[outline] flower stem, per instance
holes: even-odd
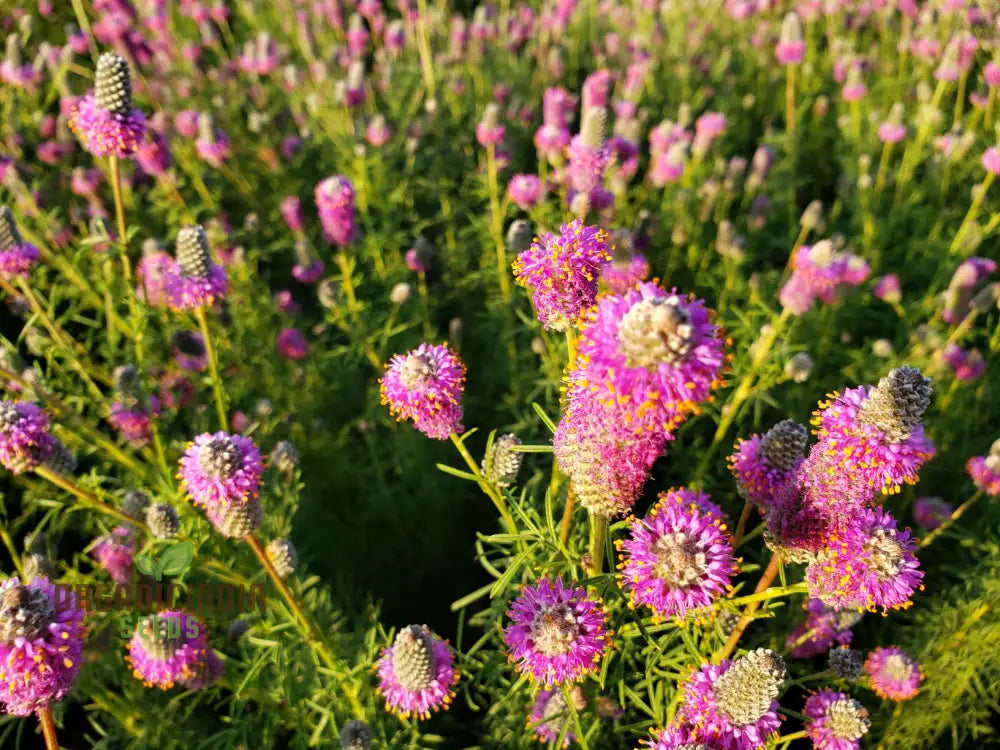
[[[491,221],[491,228],[496,247],[497,267],[500,287],[505,303],[509,304],[511,300],[511,293],[508,275],[507,261],[502,228],[503,218],[500,211],[500,207],[495,145],[491,143],[487,147],[487,171]]]
[[[733,547],[735,548],[739,543],[743,536],[753,507],[748,499],[744,504],[733,538]]]
[[[78,498],[83,504],[127,524],[137,526],[143,530],[148,532],[148,527],[144,521],[132,517],[101,499],[97,495],[86,490],[67,478],[56,474],[46,467],[38,466],[34,468],[34,473]]]
[[[605,554],[605,544],[608,522],[607,517],[592,515],[591,534],[591,567],[590,574],[596,576],[602,574]]]
[[[297,598],[278,573],[257,537],[252,532],[245,537],[245,541],[258,558],[262,566],[285,601],[293,615],[308,635],[312,646],[329,669],[339,674],[343,673],[343,666],[336,659],[318,627],[302,607]],[[341,677],[341,683],[356,718],[364,718],[365,713],[353,684],[348,682],[348,676]]]
[[[39,721],[47,750],[59,750],[59,744],[51,710],[47,705],[36,710],[36,714]]]
[[[215,403],[221,430],[228,431],[228,421],[221,381],[219,376],[216,352],[208,326],[203,307],[196,307],[194,313],[204,340],[212,382]]]
[[[128,303],[130,321],[135,333],[134,341],[136,364],[142,372],[144,354],[142,329],[136,297],[136,293],[132,283],[132,274],[131,263],[128,256],[128,241],[123,202],[119,159],[111,155],[110,160],[111,179],[115,209],[117,229],[119,235],[118,244],[124,282],[126,287],[126,296]]]
[[[928,546],[939,536],[947,530],[964,515],[967,510],[983,496],[983,492],[980,488],[967,500],[954,510],[948,519],[947,519],[927,536],[919,542],[918,549],[922,549]]]
[[[725,645],[713,655],[713,662],[717,663],[729,657],[735,649],[743,633],[753,618],[754,614],[760,605],[760,601],[752,600],[747,605],[732,631]],[[772,554],[769,564],[755,587],[754,594],[760,594],[769,588],[779,572],[780,562],[778,555]]]
[[[567,493],[562,517],[560,525],[559,538],[560,545],[565,545],[568,539],[572,523],[573,512],[575,508],[575,494],[571,485],[567,489]]]
[[[793,141],[795,137],[796,125],[796,107],[795,103],[796,73],[797,65],[789,65],[787,68],[785,101],[786,115],[786,131],[789,141]]]
[[[951,254],[955,254],[959,249],[965,234],[970,224],[974,221],[990,187],[995,177],[992,172],[987,172],[984,180],[976,191],[970,206],[959,228],[954,237],[949,249]]]
[[[498,490],[486,480],[477,464],[468,451],[463,442],[453,430],[450,434],[450,439],[464,460],[483,492],[491,499],[507,526],[510,534],[518,534],[516,525],[505,500]]]

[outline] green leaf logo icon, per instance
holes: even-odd
[[[161,556],[159,564],[160,571],[163,575],[174,576],[180,575],[189,567],[192,560],[194,552],[193,547],[189,542],[178,542],[167,549]]]
[[[160,578],[158,567],[155,561],[147,555],[143,554],[139,554],[135,556],[134,563],[139,572],[143,574],[153,576],[154,576],[158,582]]]

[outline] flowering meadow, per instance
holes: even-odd
[[[706,750],[1000,747],[1000,269],[1000,106],[1000,6],[993,0],[686,0],[500,0],[486,4],[365,0],[15,0],[4,7],[0,122],[0,748],[524,748]]]

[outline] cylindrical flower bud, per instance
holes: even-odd
[[[77,466],[77,459],[71,450],[61,440],[55,439],[52,445],[52,452],[43,462],[46,467],[55,474],[61,476],[67,476],[72,474],[75,470]]]
[[[23,245],[24,242],[18,230],[16,222],[8,206],[2,206],[0,209],[0,250],[7,251],[12,250]]]
[[[272,450],[269,457],[270,464],[279,471],[283,473],[288,474],[294,471],[299,459],[298,453],[293,443],[286,440],[282,440],[277,443]]]
[[[808,430],[802,425],[792,420],[783,420],[770,429],[762,438],[760,450],[762,458],[773,468],[781,470],[788,470],[795,466],[803,457],[808,437]]]
[[[507,250],[512,253],[521,253],[532,245],[533,235],[531,224],[527,219],[516,219],[509,227],[506,236]]]
[[[807,352],[798,352],[787,362],[784,369],[787,376],[797,383],[805,382],[810,377],[813,367],[813,361]]]
[[[582,144],[590,149],[597,150],[601,148],[604,142],[606,133],[607,113],[605,109],[598,107],[591,107],[583,115],[580,134]]]
[[[759,648],[734,661],[730,667],[716,682],[713,689],[719,712],[737,726],[753,724],[770,710],[771,702],[778,697],[780,687],[785,678],[786,670],[783,658],[772,650]]]
[[[393,286],[390,292],[389,298],[391,303],[395,305],[402,305],[409,299],[412,288],[408,283],[400,282]]]
[[[807,207],[803,213],[800,220],[801,227],[810,231],[814,230],[823,222],[823,207],[822,202],[818,200],[813,200]]]
[[[126,116],[133,110],[132,99],[132,87],[129,66],[126,60],[119,55],[111,52],[105,52],[98,60],[95,77],[95,96],[97,107],[117,115]]]
[[[286,578],[293,574],[297,567],[298,563],[298,559],[296,550],[290,539],[274,539],[266,546],[266,555],[273,565],[281,578]]]
[[[147,510],[146,521],[152,535],[160,539],[168,539],[176,536],[180,529],[180,523],[177,512],[171,505],[164,503],[156,503]]]
[[[510,486],[515,480],[523,459],[524,454],[515,450],[516,446],[521,445],[521,441],[515,434],[505,434],[496,437],[492,444],[488,462],[484,461],[484,472],[488,481],[502,488]]]
[[[352,719],[345,723],[340,732],[339,738],[342,750],[369,750],[373,740],[373,733],[370,727],[362,721],[356,719]]]
[[[148,495],[142,491],[133,489],[125,492],[121,507],[122,512],[134,518],[138,519],[144,517],[147,509],[150,503],[150,499]]]
[[[858,417],[859,422],[871,425],[883,431],[890,443],[898,443],[907,439],[930,403],[932,392],[931,381],[923,375],[919,369],[909,366],[904,366],[893,370],[872,389],[868,397],[859,408]]]
[[[840,679],[855,680],[859,678],[863,672],[864,658],[861,651],[846,647],[832,648],[828,654],[827,663],[829,669],[833,670]]]
[[[177,262],[183,276],[202,278],[208,277],[212,265],[210,249],[207,236],[201,224],[182,228],[178,233],[175,250]]]

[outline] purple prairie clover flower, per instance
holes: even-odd
[[[166,285],[166,280],[169,275],[177,273],[175,261],[170,255],[161,249],[157,242],[143,248],[143,256],[136,267],[139,283],[136,288],[136,294],[139,299],[143,299],[152,307],[168,307],[168,297]]]
[[[384,649],[377,665],[379,680],[378,692],[385,698],[387,710],[404,718],[414,715],[419,719],[427,719],[433,711],[448,707],[454,695],[453,685],[459,680],[459,672],[454,666],[454,658],[446,641],[437,637],[424,625],[411,625],[399,631],[392,646]]]
[[[661,730],[652,730],[650,739],[639,742],[646,745],[647,750],[714,750],[715,745],[711,746],[697,740],[693,730],[682,724],[672,724]]]
[[[24,241],[20,234],[15,220],[9,208],[3,205],[0,209],[0,278],[10,280],[16,277],[26,278],[30,270],[38,260],[39,252],[35,246]]]
[[[593,391],[601,401],[618,409],[624,422],[635,430],[663,430],[670,432],[702,403],[720,383],[720,373],[725,360],[722,338],[703,302],[693,296],[682,297],[674,289],[668,292],[653,283],[645,282],[621,296],[607,295],[585,314],[578,349],[578,365],[568,374],[569,384]]]
[[[988,147],[981,157],[981,163],[984,169],[993,175],[1000,175],[1000,151],[995,147]]]
[[[861,508],[848,520],[846,530],[830,538],[827,550],[807,567],[806,578],[811,594],[830,606],[844,608],[853,607],[867,610],[909,608],[914,591],[922,588],[923,573],[914,554],[915,543],[907,529],[899,530],[894,519],[882,509]]]
[[[956,344],[950,344],[940,355],[941,360],[950,367],[958,381],[969,381],[977,379],[985,372],[986,363],[978,349],[964,350]]]
[[[706,664],[692,674],[684,686],[684,698],[678,717],[691,728],[694,740],[722,750],[750,750],[764,747],[767,740],[778,728],[780,723],[777,698],[786,673],[784,660],[772,650],[759,648],[733,661],[724,658],[719,664]]]
[[[40,407],[28,401],[5,401],[0,401],[0,463],[15,475],[31,470],[48,459],[55,449],[56,439],[50,434],[48,417]]]
[[[457,354],[445,344],[433,345],[423,343],[416,349],[402,355],[395,355],[388,364],[380,381],[382,405],[389,405],[391,414],[399,420],[411,419],[417,429],[429,437],[445,441],[452,432],[459,433],[463,430],[461,423],[463,414],[461,399],[464,387],[466,368]]]
[[[126,527],[116,527],[111,533],[100,538],[93,550],[93,554],[98,563],[108,574],[116,584],[124,585],[130,580],[135,550],[135,543],[130,529]]]
[[[421,236],[416,239],[413,247],[407,250],[404,256],[404,263],[410,271],[420,274],[429,272],[431,268],[434,256],[434,249],[430,242]]]
[[[0,675],[0,702],[5,712],[18,716],[26,716],[64,698],[70,691],[80,667],[86,630],[83,621],[85,613],[73,593],[62,592],[57,604],[55,587],[45,577],[37,577],[24,586],[18,578],[9,578],[0,583],[0,661],[3,665]]]
[[[350,244],[355,236],[355,191],[351,182],[344,175],[336,175],[319,182],[315,189],[315,200],[326,239],[342,248]]]
[[[81,140],[86,150],[97,156],[125,158],[135,153],[144,138],[146,127],[143,112],[133,108],[131,76],[127,61],[116,53],[106,52],[98,59],[94,91],[76,101],[71,108],[69,127]]]
[[[140,620],[128,644],[126,659],[132,669],[134,677],[142,682],[147,687],[157,687],[164,691],[177,684],[187,689],[199,690],[208,687],[218,679],[224,670],[224,665],[207,643],[207,628],[199,619],[180,610],[163,610]]]
[[[109,422],[130,445],[135,448],[140,448],[148,444],[151,437],[151,419],[148,411],[142,404],[116,401],[111,404]]]
[[[971,257],[964,261],[955,271],[943,296],[944,309],[942,313],[942,319],[949,324],[959,323],[970,311],[970,303],[980,285],[997,270],[997,262],[991,259],[979,257]]]
[[[983,73],[984,80],[989,88],[1000,88],[1000,65],[997,65],[995,62],[991,61],[984,66]]]
[[[636,253],[627,258],[613,260],[601,268],[600,280],[611,293],[621,295],[649,277],[651,270],[649,262],[643,255]]]
[[[873,293],[877,298],[890,304],[898,304],[902,300],[899,277],[895,274],[888,274],[878,278],[873,288]]]
[[[135,156],[137,162],[143,171],[150,175],[157,176],[164,174],[171,164],[170,151],[166,135],[150,130],[142,142],[138,145]]]
[[[599,270],[610,259],[608,234],[605,230],[583,224],[579,219],[561,227],[559,234],[545,233],[535,240],[529,248],[519,254],[513,264],[515,278],[520,285],[531,290],[533,303],[540,321],[545,329],[564,331],[576,322],[580,315],[597,300]]]
[[[865,661],[864,670],[868,677],[870,686],[881,698],[898,702],[912,699],[919,691],[919,684],[923,677],[919,664],[899,648],[892,647],[880,647],[873,650]]]
[[[536,175],[530,174],[517,174],[508,182],[507,191],[508,197],[521,209],[526,211],[530,209],[538,202],[542,195],[542,183]]]
[[[376,148],[380,148],[386,144],[390,139],[392,135],[392,130],[384,116],[379,114],[372,119],[367,126],[365,132],[366,141],[372,146]]]
[[[915,522],[926,531],[932,531],[937,528],[952,515],[953,506],[939,497],[920,497],[915,500],[913,508],[913,517]]]
[[[286,328],[280,332],[277,338],[276,347],[279,354],[287,359],[294,360],[299,360],[305,357],[308,352],[308,343],[304,335],[298,329],[292,328]]]
[[[570,145],[571,135],[568,127],[551,123],[544,123],[536,132],[533,139],[534,144],[539,153],[551,162],[552,161],[561,159],[565,149]]]
[[[903,108],[901,104],[895,103],[891,109],[888,118],[878,127],[878,136],[881,141],[886,144],[894,144],[903,140],[907,134],[907,129],[903,122]]]
[[[787,485],[795,478],[795,474],[804,459],[804,452],[809,433],[805,427],[791,420],[783,420],[763,435],[753,435],[748,439],[738,439],[735,451],[729,458],[729,467],[735,478],[739,494],[756,505],[766,506],[784,497]]]
[[[869,270],[867,263],[858,256],[848,253],[835,251],[831,242],[823,240],[811,246],[802,245],[795,253],[790,262],[793,273],[781,290],[779,298],[782,305],[796,315],[801,315],[808,311],[816,298],[828,304],[835,302],[837,293],[844,286],[858,286],[867,277]]]
[[[826,687],[808,698],[802,711],[807,718],[806,732],[815,747],[824,750],[859,750],[861,737],[866,734],[870,727],[869,712],[856,700],[851,698],[846,694]]]
[[[198,156],[213,168],[220,168],[225,161],[231,156],[230,143],[228,136],[222,131],[216,128],[212,117],[203,112],[199,117],[198,124],[198,136],[195,142],[195,149]]]
[[[581,587],[566,586],[560,576],[551,581],[547,576],[534,585],[525,585],[506,613],[512,622],[504,631],[504,640],[508,648],[508,658],[520,673],[540,682],[546,688],[576,681],[598,669],[600,660],[608,648],[609,634],[605,626],[605,613],[599,602],[588,598],[587,592]]]
[[[302,214],[301,203],[300,199],[296,196],[287,196],[281,201],[280,208],[281,215],[291,231],[295,233],[300,233],[304,231],[304,222]]]
[[[482,118],[475,128],[475,136],[478,143],[484,147],[499,145],[503,140],[505,133],[505,127],[499,123],[500,111],[499,105],[492,101],[486,108]]]
[[[794,65],[802,62],[805,50],[805,42],[802,37],[802,29],[798,14],[790,12],[785,15],[781,26],[780,37],[775,49],[775,54],[779,63],[783,65]]]
[[[831,535],[839,532],[845,526],[847,515],[855,510],[858,501],[846,496],[835,502],[828,500],[817,502],[796,483],[788,485],[786,495],[765,508],[765,518],[767,526],[764,536],[767,546],[788,561],[805,563],[813,561],[827,545]],[[808,457],[799,474],[807,472]]]
[[[532,711],[528,718],[528,724],[539,741],[549,743],[557,741],[567,723],[572,722],[570,709],[561,691],[557,690],[540,690],[533,704]],[[570,692],[574,709],[581,712],[586,706],[586,699],[579,686],[574,686]],[[571,730],[567,730],[561,747],[568,747],[576,740],[575,736]]]
[[[637,500],[656,460],[664,453],[669,435],[659,431],[637,432],[622,421],[614,409],[602,403],[589,391],[578,386],[569,390],[567,398],[568,407],[557,427],[553,440],[553,450],[561,468],[571,478],[572,486],[582,506],[595,515],[611,517],[628,512]]]
[[[841,95],[844,100],[850,102],[860,101],[867,94],[867,89],[863,81],[860,67],[855,64],[849,67],[846,76],[846,81],[841,91]]]
[[[610,147],[605,143],[606,113],[603,109],[593,108],[585,111],[583,115],[580,134],[572,138],[567,150],[569,183],[574,191],[589,195],[602,186],[605,171],[612,161],[612,153]]]
[[[208,364],[207,351],[203,337],[200,333],[193,331],[176,331],[171,338],[174,361],[183,369],[193,372],[201,372],[205,370]]]
[[[966,470],[977,488],[992,497],[1000,496],[1000,438],[992,444],[989,453],[985,456],[976,456],[970,459],[966,466]],[[0,425],[2,425],[2,419],[0,419]]]
[[[250,438],[223,432],[200,434],[189,446],[180,460],[178,474],[183,488],[195,506],[204,509],[210,521],[220,533],[230,538],[246,536],[260,523],[262,512],[258,496],[263,466],[260,452]]]
[[[621,559],[619,585],[629,595],[629,607],[648,606],[653,612],[653,622],[675,616],[683,618],[689,613],[709,606],[728,591],[736,565],[729,537],[720,515],[700,510],[696,500],[708,497],[703,493],[682,489],[661,494],[660,500],[643,519],[632,519],[629,538],[616,543]]]
[[[930,402],[932,390],[930,381],[916,368],[905,366],[893,370],[874,387],[862,386],[831,395],[827,401],[820,403],[812,421],[818,440],[810,455],[810,463],[815,470],[806,479],[813,488],[829,481],[838,486],[848,483],[852,490],[849,494],[863,501],[871,499],[880,492],[897,493],[903,483],[914,484],[922,464],[935,454],[935,447],[925,435],[920,420]],[[817,463],[813,454],[821,457]],[[819,469],[825,463],[827,471]]]
[[[653,185],[661,188],[670,183],[678,181],[683,175],[687,160],[687,146],[682,143],[674,143],[665,152],[655,155],[650,171],[650,179]]]
[[[200,112],[193,110],[184,110],[177,113],[174,118],[174,126],[178,133],[185,137],[194,138],[198,133],[198,124],[201,117]]]
[[[861,618],[860,612],[850,609],[837,609],[827,606],[821,599],[811,598],[804,605],[807,615],[806,619],[792,630],[786,639],[786,648],[790,649],[791,656],[798,659],[808,659],[827,652],[834,646],[845,646],[851,643],[853,636],[852,628]]]
[[[177,311],[194,309],[211,305],[218,299],[225,295],[228,289],[228,278],[225,270],[213,262],[206,233],[199,224],[181,229],[178,233],[176,243],[176,263],[165,272],[164,280],[169,306]]]
[[[295,242],[294,249],[296,261],[292,269],[292,275],[299,282],[305,284],[315,284],[321,279],[326,267],[314,254],[311,247],[305,237],[301,236]]]

